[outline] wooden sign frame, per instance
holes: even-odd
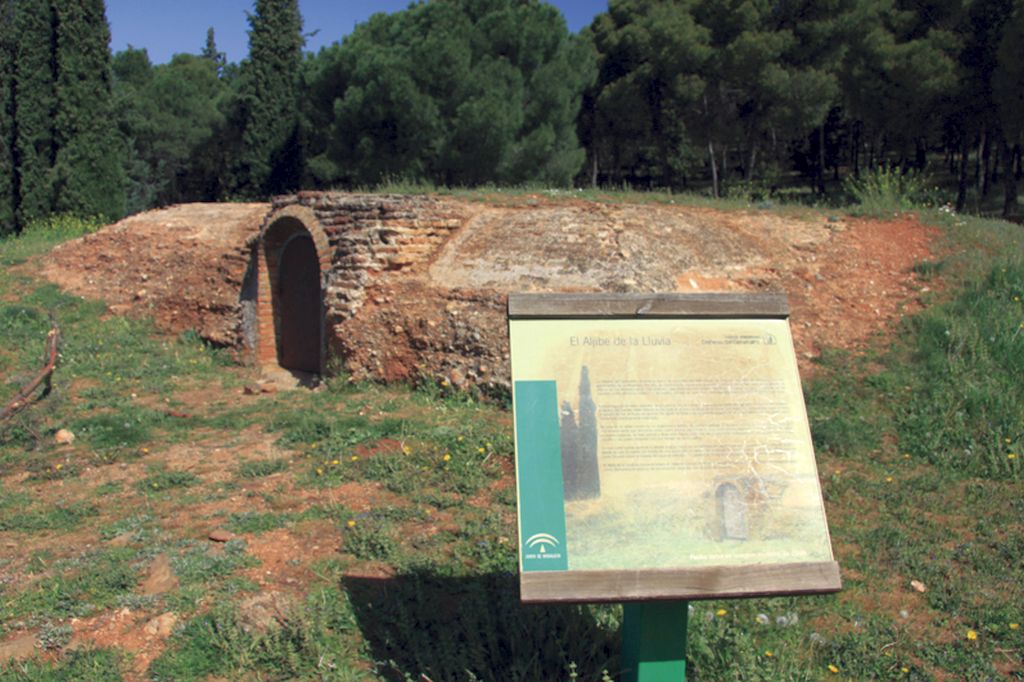
[[[524,602],[606,602],[699,599],[828,593],[841,590],[840,568],[833,558],[805,412],[788,323],[789,305],[783,294],[512,294],[508,301],[516,443],[517,488],[519,495],[520,596]],[[558,395],[552,412],[550,389],[556,382],[533,381],[536,377],[517,376],[517,369],[533,366],[521,360],[523,356],[542,357],[549,347],[532,348],[547,322],[558,323],[555,333],[562,334],[568,325],[596,323],[598,329],[609,320],[609,329],[627,329],[635,323],[638,330],[705,328],[692,321],[722,321],[713,330],[750,327],[755,335],[729,334],[722,343],[761,343],[754,337],[766,324],[773,333],[761,335],[779,348],[768,349],[771,358],[782,358],[784,367],[767,371],[782,373],[791,404],[792,436],[803,469],[798,484],[802,498],[820,505],[820,522],[810,506],[815,543],[808,560],[733,562],[721,565],[711,564],[649,567],[638,565],[572,569],[566,553],[571,550],[562,509],[562,526],[550,533],[534,531],[550,528],[530,521],[541,516],[536,510],[537,491],[548,500],[563,494],[563,473],[552,468],[551,459],[563,459],[557,438],[552,444],[551,432],[560,433],[558,402],[564,395]],[[687,350],[687,358],[701,352],[700,342]],[[553,475],[545,477],[538,475],[538,463]],[[573,408],[565,401],[563,409],[574,421]],[[592,343],[619,343],[619,339],[595,339]],[[565,340],[565,345],[583,343],[575,336]],[[718,344],[718,335],[702,343]],[[552,361],[536,362],[550,368]],[[579,407],[581,424],[584,410]]]

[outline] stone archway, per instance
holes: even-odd
[[[261,235],[259,249],[260,268],[257,313],[259,324],[258,357],[261,365],[317,374],[323,373],[325,362],[325,348],[323,286],[325,267],[329,260],[327,239],[312,212],[302,207],[290,206],[270,216]]]
[[[274,298],[279,320],[277,347],[278,363],[282,368],[316,373],[320,373],[320,353],[322,326],[320,273],[313,239],[307,234],[298,233],[292,236],[281,249],[278,268],[278,280]]]

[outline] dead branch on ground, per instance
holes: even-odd
[[[53,321],[53,326],[47,334],[45,353],[45,364],[33,378],[21,388],[12,400],[6,404],[0,412],[0,422],[5,421],[32,404],[30,398],[37,388],[46,381],[49,387],[49,382],[56,367],[58,356],[58,346],[60,333],[59,326]]]

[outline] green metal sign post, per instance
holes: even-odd
[[[651,601],[624,604],[623,642],[622,657],[623,682],[684,682],[686,678],[686,656],[688,613],[688,601]]]

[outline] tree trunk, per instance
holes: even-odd
[[[596,189],[598,186],[598,172],[599,172],[597,155],[595,149],[592,155],[591,180],[591,187]]]
[[[1000,144],[1004,170],[1003,174],[1004,196],[1004,203],[1002,216],[1007,219],[1016,213],[1017,205],[1017,185],[1016,176],[1012,169],[1014,155],[1016,150],[1009,145],[1005,139],[1002,139]]]
[[[756,162],[757,150],[756,140],[751,143],[749,161],[745,170],[745,179],[749,184],[753,179],[753,170]]]
[[[969,166],[968,162],[969,150],[969,144],[965,133],[961,140],[960,151],[958,182],[958,189],[955,209],[957,213],[961,213],[965,210],[968,182],[968,174]]]
[[[982,171],[980,181],[980,193],[983,198],[988,195],[993,177],[991,146],[991,141],[990,136],[986,134],[983,147],[981,151],[982,157],[981,163]]]
[[[854,178],[860,178],[860,166],[861,128],[860,123],[855,123],[853,128],[852,137],[852,168]]]
[[[823,196],[826,190],[825,185],[826,161],[826,144],[825,125],[824,121],[819,129],[819,186],[820,192]]]
[[[709,137],[708,144],[709,157],[711,167],[713,198],[719,198],[719,182],[715,152],[713,145],[713,141]]]
[[[983,184],[982,167],[982,162],[983,158],[987,158],[986,143],[986,130],[984,125],[979,132],[977,151],[975,159],[974,180],[975,185],[979,192],[982,191]]]

